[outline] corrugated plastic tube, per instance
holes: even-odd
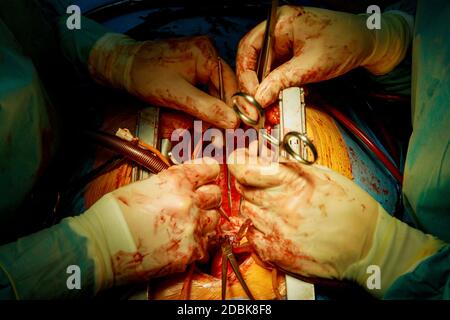
[[[131,160],[147,169],[153,173],[157,173],[161,171],[169,168],[169,166],[157,156],[150,152],[128,141],[119,138],[113,135],[101,132],[85,131],[84,133],[90,140],[95,142],[100,145]]]

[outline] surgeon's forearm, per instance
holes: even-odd
[[[411,272],[422,262],[436,253],[447,244],[433,236],[411,227],[399,220],[391,216],[379,205],[379,213],[371,247],[365,257],[352,265],[345,272],[344,277],[353,280],[367,288],[372,295],[379,297],[383,297],[387,291],[398,278],[407,273]],[[368,271],[370,267],[379,268],[380,274],[380,287],[370,288],[367,284],[371,275]]]
[[[405,57],[412,42],[413,30],[413,17],[405,13],[397,11],[389,11],[382,14],[380,28],[371,30],[368,33],[372,40],[373,48],[370,55],[365,60],[362,65],[374,75],[381,75],[386,74],[394,69]]]
[[[76,65],[80,65],[85,71],[89,70],[89,74],[97,81],[115,87],[127,87],[124,77],[131,65],[132,57],[139,48],[134,40],[124,35],[112,32],[96,22],[84,17],[81,18],[80,29],[68,30],[66,23],[69,16],[66,12],[67,8],[71,3],[67,0],[39,0],[53,6],[60,16],[57,22],[61,47],[66,58],[72,63]]]
[[[69,18],[73,13],[67,13],[67,8],[73,4],[73,1],[69,0],[37,0],[47,7],[51,7],[54,11],[57,17],[54,21],[56,25],[58,33],[59,33],[60,45],[64,54],[69,61],[77,65],[81,65],[87,72],[87,63],[90,52],[94,45],[102,36],[106,34],[109,30],[100,24],[92,20],[82,16],[78,30],[77,28],[72,29],[68,27],[70,20]]]
[[[68,26],[72,12],[67,14],[67,8],[74,3],[70,0],[0,0],[0,19],[2,19],[26,52],[35,62],[46,59],[49,54],[58,54],[62,53],[70,63],[82,71],[87,72],[87,62],[90,52],[96,41],[110,30],[97,23],[87,18],[81,16],[80,28],[71,30]]]
[[[15,242],[0,247],[0,299],[56,299],[90,297],[95,294],[95,269],[94,262],[88,255],[87,240],[73,231],[64,219],[60,224],[20,239]]]
[[[450,280],[449,276],[450,272],[450,245],[447,244],[445,247],[441,248],[438,252],[421,262],[415,269],[410,272],[405,274],[397,279],[389,289],[383,298],[387,299],[394,299],[398,300],[409,299],[431,299],[446,300],[450,299]]]

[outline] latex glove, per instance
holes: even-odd
[[[235,128],[238,124],[238,119],[231,107],[231,97],[237,90],[237,83],[234,73],[230,67],[222,60],[223,84],[226,100],[228,104],[196,88],[195,85],[200,84],[208,85],[211,93],[217,96],[219,89],[218,62],[218,53],[209,39],[205,37],[200,37],[138,42],[124,35],[108,33],[97,41],[89,56],[89,70],[94,79],[106,84],[125,89],[146,102],[160,106],[165,106],[186,112],[200,119],[211,123],[223,128]]]
[[[219,186],[210,184],[218,177],[219,166],[215,160],[205,158],[205,164],[198,164],[202,159],[197,160],[195,164],[191,163],[172,167],[145,180],[128,185],[106,195],[102,198],[81,216],[71,219],[70,224],[75,231],[88,239],[90,256],[95,260],[97,291],[114,285],[146,280],[184,270],[192,261],[206,259],[208,255],[207,250],[208,239],[215,234],[215,229],[218,219],[216,208],[220,205],[221,193]]]
[[[323,9],[304,7],[284,6],[278,9],[278,17],[274,32],[274,42],[272,52],[272,71],[259,85],[255,70],[258,57],[262,45],[266,22],[261,23],[248,33],[240,42],[237,55],[237,74],[241,91],[254,95],[257,101],[264,107],[274,102],[282,89],[306,83],[316,82],[329,79],[343,74],[361,65],[374,74],[384,74],[390,71],[404,58],[412,38],[412,16],[409,22],[408,15],[390,12],[382,14],[381,30],[369,30],[366,25],[367,16],[332,11]]]
[[[349,179],[327,168],[316,166],[307,166],[292,162],[276,164],[272,164],[270,171],[268,161],[248,154],[248,149],[239,149],[231,154],[228,160],[228,167],[237,180],[237,189],[244,199],[241,205],[241,214],[252,221],[253,225],[247,233],[247,238],[254,247],[262,260],[271,262],[286,270],[305,276],[354,280],[366,288],[367,279],[370,275],[367,268],[371,265],[379,266],[381,273],[381,288],[369,291],[380,298],[395,280],[401,275],[413,269],[418,263],[434,253],[444,245],[442,242],[411,227],[392,217],[368,194]]]

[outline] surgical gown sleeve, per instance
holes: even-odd
[[[411,272],[399,277],[389,289],[384,298],[387,299],[425,299],[450,300],[450,246],[448,245],[435,254],[422,262]]]
[[[439,238],[450,244],[450,200],[448,196],[450,188],[450,117],[449,106],[450,92],[449,87],[450,75],[450,50],[448,20],[450,9],[447,1],[439,1],[419,1],[415,21],[415,32],[412,59],[413,64],[412,83],[412,118],[413,132],[410,139],[406,161],[403,187],[405,210],[408,215],[413,217],[416,227]],[[386,294],[386,299],[450,299],[450,246],[448,245],[435,254],[422,262],[411,272],[399,277]]]
[[[73,4],[73,1],[67,0],[0,0],[0,16],[24,48],[27,55],[31,56],[35,63],[46,59],[50,50],[57,51],[56,54],[63,54],[70,63],[77,68],[87,72],[87,63],[90,51],[98,39],[110,31],[101,25],[87,18],[81,16],[80,29],[68,29],[67,22],[72,13],[67,13],[67,8]]]
[[[90,50],[97,40],[108,31],[95,22],[82,18],[80,30],[69,30],[66,25],[66,10],[71,1],[29,0],[0,0],[0,139],[9,141],[8,145],[3,144],[0,151],[11,153],[17,159],[13,161],[0,162],[1,190],[10,190],[17,191],[17,198],[24,198],[19,193],[25,194],[34,180],[42,159],[40,129],[49,127],[45,106],[48,101],[40,80],[47,75],[44,71],[37,74],[34,64],[40,72],[39,64],[46,59],[51,61],[53,55],[60,58],[63,54],[77,69],[87,71],[87,62]],[[67,219],[59,224],[0,247],[0,299],[42,299],[91,297],[96,293],[95,272],[95,263],[88,251],[88,240],[71,229]],[[15,208],[15,204],[0,202],[2,216]],[[2,200],[15,201],[7,194],[3,193]],[[11,180],[6,179],[2,174],[11,175]],[[17,184],[19,188],[12,188],[10,182]],[[18,179],[17,172],[22,173]]]
[[[93,260],[89,257],[87,247],[87,240],[76,233],[70,228],[67,220],[63,220],[61,223],[50,228],[20,239],[15,242],[0,247],[0,299],[59,299],[91,297],[95,294],[95,265]]]

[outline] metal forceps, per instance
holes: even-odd
[[[245,124],[254,128],[258,133],[258,140],[265,139],[275,146],[283,148],[283,155],[287,156],[289,155],[298,162],[309,165],[314,163],[317,159],[318,155],[315,146],[306,134],[306,119],[304,97],[304,92],[302,88],[294,87],[283,90],[280,94],[280,139],[269,134],[264,130],[265,116],[264,110],[254,97],[244,92],[238,92],[233,95],[233,109],[239,117]],[[278,2],[277,0],[273,0],[269,12],[265,30],[263,43],[257,65],[257,76],[260,83],[267,76],[270,71],[270,57],[272,49]],[[253,106],[258,116],[256,120],[252,119],[242,111],[243,107],[239,103],[240,99],[245,99],[245,106]],[[312,160],[308,160],[308,154],[307,149],[311,150]]]
[[[235,274],[237,279],[241,285],[245,293],[246,293],[250,300],[255,300],[255,299],[246,283],[240,270],[239,265],[232,251],[232,246],[229,239],[225,238],[223,242],[221,247],[222,251],[222,300],[226,300],[226,294],[228,271],[228,264],[229,262]]]
[[[254,300],[254,297],[245,281],[243,276],[239,268],[239,265],[234,254],[232,250],[233,248],[229,238],[225,237],[222,241],[221,245],[222,255],[222,290],[221,292],[222,300],[226,299],[227,282],[228,274],[228,264],[229,262],[236,277],[250,300]],[[223,81],[223,77],[222,62],[219,56],[218,59],[218,66],[219,88],[219,96],[222,101],[225,101],[225,95]],[[231,194],[231,177],[229,169],[227,172],[227,188],[228,202],[230,211],[232,207]],[[220,206],[219,211],[224,218],[228,221],[230,221],[228,217]]]

